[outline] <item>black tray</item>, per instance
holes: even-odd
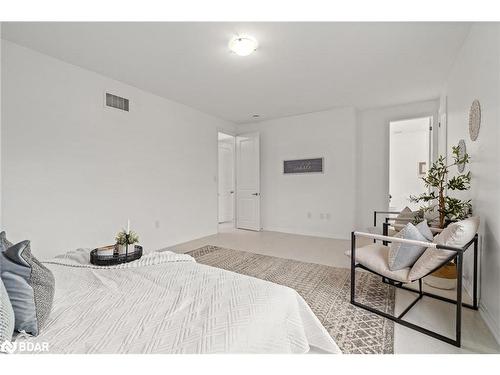
[[[98,252],[99,249],[95,249],[90,252],[90,263],[95,265],[102,266],[109,266],[124,263],[130,262],[141,258],[143,253],[143,248],[139,245],[129,245],[129,249],[128,254],[119,254],[115,253],[114,255],[99,255]]]

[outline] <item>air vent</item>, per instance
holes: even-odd
[[[106,106],[115,108],[121,110],[125,111],[129,111],[129,99],[128,99],[121,97],[108,93],[106,93]]]

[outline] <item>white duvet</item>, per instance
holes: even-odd
[[[45,263],[55,275],[56,291],[53,309],[46,325],[38,337],[17,338],[37,343],[49,342],[49,353],[306,353],[311,349],[340,354],[339,348],[303,299],[292,289],[262,280],[199,264],[191,256],[169,252],[157,252],[144,255],[140,260],[118,266],[102,268],[88,264],[89,250],[79,250]]]

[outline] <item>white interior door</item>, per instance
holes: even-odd
[[[260,216],[260,140],[259,133],[253,133],[249,134],[244,134],[236,137],[236,206],[236,227],[242,229],[246,229],[258,231],[261,229]]]
[[[227,139],[229,140],[219,141],[218,155],[219,159],[218,184],[218,197],[219,207],[218,211],[219,215],[219,223],[234,221],[234,139]]]

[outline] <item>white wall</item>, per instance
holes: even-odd
[[[2,69],[2,134],[2,182],[3,224],[11,241],[31,239],[35,253],[44,258],[78,247],[92,247],[112,243],[116,232],[125,226],[128,217],[146,248],[159,248],[217,232],[217,128],[234,130],[232,124],[94,73],[49,57],[3,40]],[[103,107],[104,90],[130,98],[130,114]]]
[[[481,312],[499,342],[500,342],[500,295],[499,291],[500,281],[500,154],[499,150],[500,130],[500,25],[486,23],[474,25],[449,75],[445,93],[447,97],[448,115],[448,148],[457,144],[460,139],[464,139],[472,160],[470,167],[472,175],[471,190],[462,196],[472,198],[474,212],[481,217]],[[472,143],[468,133],[468,114],[471,103],[475,98],[481,102],[482,113],[481,128],[478,139]],[[466,276],[470,279],[471,268],[470,255],[466,262]]]
[[[389,122],[399,120],[429,116],[436,118],[439,106],[439,99],[426,101],[396,106],[362,110],[357,112],[357,149],[356,158],[357,188],[356,199],[357,203],[356,220],[356,227],[363,230],[373,225],[373,210],[387,210],[389,202]]]
[[[354,226],[355,188],[355,150],[356,140],[355,111],[351,108],[343,108],[260,122],[255,124],[239,125],[238,132],[260,131],[261,137],[261,188],[262,204],[261,208],[262,226],[266,230],[339,238],[348,238]],[[324,174],[283,175],[283,159],[324,157]]]
[[[2,198],[1,200],[2,194],[2,160],[1,156],[2,152],[1,144],[2,136],[2,100],[1,96],[2,76],[1,72],[2,70],[2,42],[1,44],[2,38],[1,40],[2,34],[2,22],[0,22],[0,228],[3,228],[2,217],[2,208],[1,204]]]

